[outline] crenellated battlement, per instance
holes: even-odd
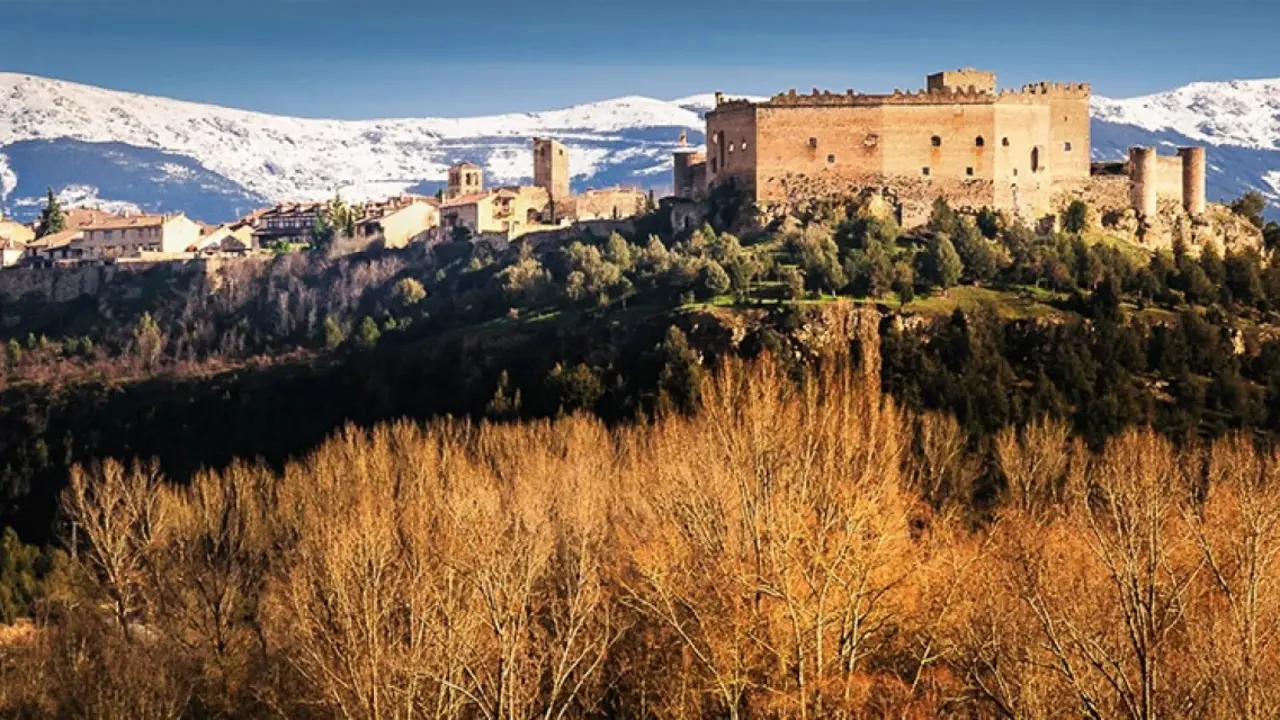
[[[1020,89],[1007,89],[991,92],[974,87],[931,88],[914,91],[895,90],[890,94],[867,94],[848,89],[842,93],[814,88],[811,92],[802,94],[793,89],[777,94],[761,103],[742,99],[727,99],[717,94],[715,111],[729,111],[757,107],[824,107],[902,105],[938,105],[945,104],[978,105],[1001,103],[1014,104],[1034,104],[1056,99],[1086,100],[1091,96],[1091,86],[1086,83],[1042,83],[1023,85]]]

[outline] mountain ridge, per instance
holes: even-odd
[[[702,115],[715,104],[711,93],[666,100],[631,95],[554,110],[460,118],[394,118],[375,120],[333,120],[291,117],[140,94],[15,73],[0,73],[0,207],[19,217],[30,214],[47,186],[75,188],[70,203],[125,203],[150,211],[185,209],[197,218],[216,222],[271,202],[321,199],[340,193],[352,200],[407,191],[432,192],[442,184],[448,164],[463,159],[483,165],[490,183],[519,182],[530,178],[532,136],[556,137],[570,146],[575,187],[627,184],[658,188],[669,185],[670,156],[683,132],[694,146],[704,143]],[[1194,83],[1168,92],[1128,99],[1094,98],[1094,155],[1100,159],[1115,159],[1123,143],[1165,146],[1193,141],[1223,148],[1232,165],[1210,164],[1210,196],[1219,200],[1248,188],[1261,189],[1280,208],[1280,79]]]

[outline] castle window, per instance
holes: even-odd
[[[974,176],[975,172],[973,167],[967,167],[966,170],[966,175],[971,177]]]
[[[728,145],[728,150],[730,153],[734,152],[735,148],[734,143],[730,142]]]
[[[941,137],[936,135],[931,138],[931,143],[933,147],[940,147],[942,143]]]
[[[975,145],[978,147],[985,147],[985,140],[982,136],[978,136],[975,141]]]
[[[1064,145],[1064,151],[1068,152],[1072,151],[1072,143],[1070,142],[1065,142]]]
[[[810,148],[817,148],[818,145],[818,141],[816,137],[809,137],[808,143]]]
[[[744,139],[740,142],[740,146],[742,150],[746,150],[748,146],[747,143],[746,139]]]
[[[1031,169],[1033,173],[1039,172],[1041,170],[1040,159],[1040,149],[1038,146],[1033,149],[1031,155]]]
[[[929,176],[931,173],[931,168],[927,167],[923,167],[925,168],[922,168],[922,174],[925,176]]]
[[[1002,140],[1002,146],[1005,147],[1010,147],[1010,141],[1008,137],[1004,137]]]
[[[827,156],[827,160],[828,164],[834,164],[836,160],[836,156],[834,154],[830,154]]]

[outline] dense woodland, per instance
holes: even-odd
[[[939,202],[928,226],[909,231],[840,203],[816,205],[762,231],[735,235],[736,199],[720,197],[708,225],[677,234],[658,211],[637,221],[634,233],[537,244],[454,243],[398,251],[334,252],[341,242],[211,274],[163,267],[117,278],[96,295],[53,304],[35,294],[3,304],[4,373],[0,399],[0,629],[0,688],[0,715],[422,717],[859,717],[884,714],[1031,717],[1273,717],[1280,709],[1275,677],[1277,469],[1273,448],[1280,417],[1280,225],[1264,223],[1256,196],[1232,206],[1266,238],[1262,252],[1146,252],[1090,230],[1088,206],[1069,207],[1057,233],[1037,233],[991,211],[965,217]],[[867,355],[862,362],[816,354],[808,343],[838,305],[878,319],[880,331],[842,342]]]

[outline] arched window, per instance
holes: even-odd
[[[978,136],[975,141],[975,145],[978,147],[985,147],[985,140],[982,136]]]
[[[834,154],[830,154],[827,156],[827,160],[828,164],[834,164],[836,160],[836,156]]]
[[[1068,141],[1064,143],[1064,151],[1068,152],[1072,151],[1072,143]]]
[[[941,137],[936,135],[931,138],[931,143],[933,147],[940,147],[942,143]]]
[[[1008,137],[1004,137],[1002,140],[1002,146],[1005,147],[1010,147],[1010,141]]]
[[[1040,172],[1040,149],[1037,145],[1031,152],[1031,169],[1033,173]]]

